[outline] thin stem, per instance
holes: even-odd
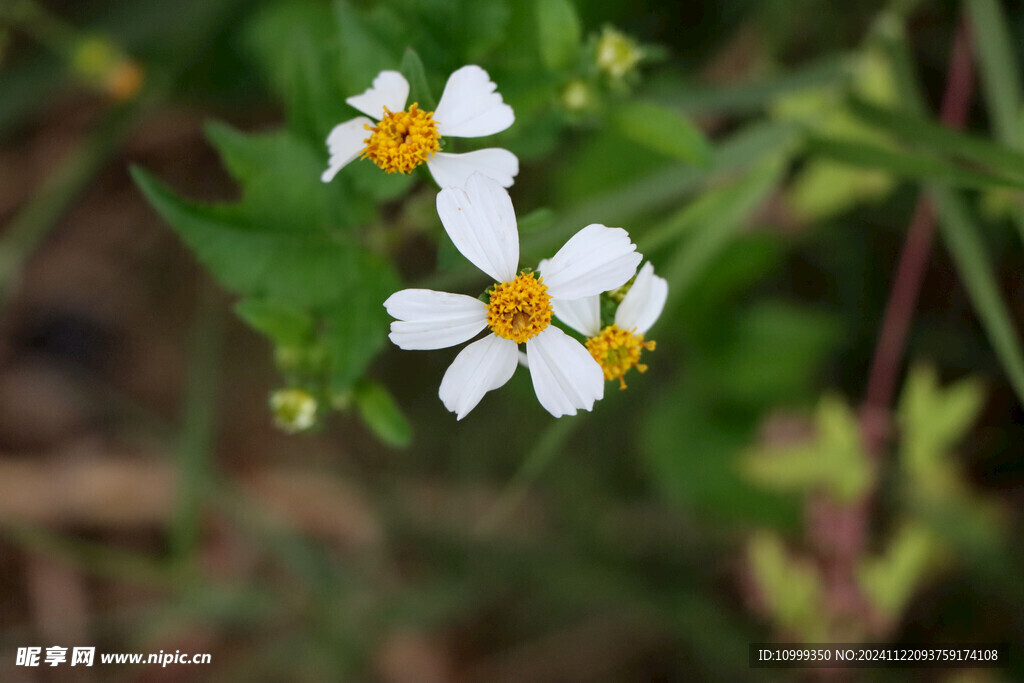
[[[8,3],[0,3],[0,23],[21,29],[51,50],[60,53],[66,53],[81,34],[42,6],[33,0],[16,0]]]
[[[873,360],[861,413],[860,429],[863,446],[877,463],[882,458],[888,430],[889,412],[906,347],[907,336],[927,266],[936,227],[936,214],[923,192],[917,204],[900,257]],[[889,626],[877,613],[859,587],[857,569],[866,547],[873,500],[877,492],[879,480],[877,469],[871,485],[862,498],[850,504],[841,504],[829,499],[816,498],[809,501],[806,513],[807,531],[821,561],[827,601],[835,613],[860,619],[876,634]],[[962,17],[955,34],[940,117],[944,125],[961,128],[965,122],[972,91],[972,61],[969,30],[966,19]]]
[[[529,488],[546,468],[558,453],[562,452],[564,443],[569,437],[585,416],[578,416],[571,419],[558,419],[548,427],[495,502],[481,518],[475,528],[475,532],[482,535],[492,531],[506,521],[508,517],[519,505],[527,494]]]
[[[935,210],[923,192],[919,197],[901,254],[874,355],[861,414],[862,437],[869,452],[878,455],[885,440],[889,410],[906,347],[907,338],[929,259],[936,228]],[[966,121],[973,85],[970,33],[967,21],[963,17],[956,30],[945,92],[940,113],[942,123],[952,128],[962,128]]]
[[[9,302],[19,280],[25,261],[56,224],[59,219],[118,148],[127,134],[139,111],[139,103],[132,103],[112,112],[107,120],[73,151],[68,159],[47,179],[39,190],[12,220],[4,232],[0,247],[0,311]]]
[[[182,421],[177,449],[180,477],[176,512],[171,532],[172,553],[179,562],[186,563],[198,545],[201,533],[202,513],[212,487],[213,469],[211,459],[216,428],[215,413],[219,375],[217,371],[221,363],[225,323],[222,312],[215,302],[212,290],[206,288],[198,303],[198,309],[192,335],[188,384],[182,408]]]

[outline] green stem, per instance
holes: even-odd
[[[179,478],[177,509],[171,531],[172,556],[180,562],[185,562],[194,552],[199,543],[202,512],[212,486],[213,470],[211,460],[215,430],[214,420],[225,323],[223,312],[214,303],[210,289],[200,299],[198,312],[192,335],[191,362],[187,388],[182,411],[182,422],[177,451]]]
[[[0,311],[9,302],[15,290],[26,260],[122,142],[134,120],[137,105],[132,104],[117,110],[77,148],[56,172],[48,178],[40,189],[10,223],[0,244]]]
[[[580,415],[573,419],[563,418],[550,424],[495,502],[479,521],[475,528],[475,532],[482,535],[488,534],[507,520],[523,500],[530,487],[559,453],[563,451],[564,444],[578,426],[585,420],[586,416]]]
[[[11,521],[0,521],[0,536],[21,548],[60,560],[92,575],[119,581],[130,581],[157,587],[171,586],[175,578],[164,563],[134,552],[115,549],[107,545],[75,538],[40,527]]]
[[[16,0],[0,4],[0,25],[6,24],[19,29],[30,35],[39,42],[55,52],[65,55],[81,35],[78,31],[64,22],[33,0]]]

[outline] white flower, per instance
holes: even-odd
[[[630,368],[635,367],[641,372],[646,372],[647,366],[639,362],[642,349],[655,350],[655,341],[644,341],[644,336],[660,315],[667,299],[668,285],[666,280],[655,275],[653,266],[648,262],[643,266],[616,309],[613,324],[602,329],[600,311],[600,296],[591,296],[569,301],[554,301],[554,315],[587,338],[586,347],[602,369],[606,380],[619,379],[621,389],[627,388],[623,377]]]
[[[474,172],[482,173],[506,187],[512,186],[519,166],[517,157],[505,149],[491,148],[457,154],[439,152],[442,137],[477,137],[495,134],[508,128],[514,121],[513,109],[504,102],[486,71],[476,65],[467,65],[452,73],[447,82],[435,112],[423,112],[416,102],[405,110],[410,88],[408,81],[397,71],[382,71],[364,93],[347,98],[346,102],[374,119],[361,116],[337,125],[328,136],[327,143],[330,152],[329,167],[322,175],[322,182],[330,182],[343,167],[358,157],[368,158],[387,173],[408,173],[425,163],[440,187],[461,187]]]
[[[411,288],[393,294],[383,305],[396,320],[391,326],[390,340],[402,349],[437,349],[463,343],[489,326],[491,333],[461,350],[445,374],[438,391],[443,404],[461,419],[477,405],[484,394],[505,384],[513,374],[518,362],[518,344],[525,343],[533,385],[541,405],[556,417],[575,414],[578,409],[592,410],[593,402],[603,396],[602,370],[582,344],[550,324],[554,303],[595,295],[622,285],[632,277],[641,259],[625,230],[593,224],[578,231],[544,266],[540,279],[532,272],[518,272],[519,248],[516,220],[510,196],[497,182],[475,173],[463,189],[450,187],[439,192],[436,203],[443,226],[459,251],[471,262],[495,280],[487,303],[471,296]]]

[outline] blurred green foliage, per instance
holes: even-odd
[[[216,1],[167,4],[146,2],[82,3],[66,19],[146,65],[146,83],[137,100],[117,107],[82,147],[84,158],[15,217],[4,253],[23,260],[114,149],[130,122],[171,101],[211,108],[206,136],[240,190],[237,202],[209,204],[187,199],[143,167],[131,173],[148,200],[235,300],[236,315],[267,339],[284,386],[314,397],[323,435],[343,445],[344,459],[324,470],[356,479],[386,540],[368,548],[342,550],[280,527],[211,465],[212,363],[199,364],[183,413],[178,463],[184,475],[171,564],[144,554],[11,525],[4,537],[100,574],[158,586],[174,595],[154,610],[151,631],[184,621],[261,633],[251,664],[267,679],[372,678],[376,649],[396,630],[437,632],[487,661],[605,614],[635,616],[661,638],[607,678],[663,677],[760,678],[746,666],[746,643],[786,636],[815,640],[866,635],[1017,640],[1024,633],[1018,512],[1007,503],[1016,490],[1024,374],[1018,284],[1024,167],[1018,35],[1024,15],[991,0],[939,3],[822,2],[639,3],[614,0]],[[355,162],[325,186],[327,132],[355,113],[345,102],[385,69],[400,69],[424,109],[435,105],[449,73],[470,62],[483,66],[517,114],[514,127],[484,140],[458,141],[458,152],[495,144],[515,151],[523,165],[513,189],[525,262],[537,261],[590,221],[625,227],[671,288],[664,314],[648,335],[659,343],[626,392],[609,384],[593,415],[553,422],[536,404],[523,372],[457,425],[436,397],[451,351],[402,354],[389,345],[383,299],[404,285],[478,293],[484,284],[451,246],[438,224],[428,175],[384,175],[367,162]],[[907,222],[921,192],[931,199],[939,219],[939,239],[905,358],[933,363],[906,374],[887,450],[869,454],[857,410]],[[44,105],[56,82],[81,82],[63,54],[17,46],[0,72],[0,136],[9,140]],[[821,498],[845,511],[863,504],[870,522],[848,572],[867,607],[855,619],[838,608],[807,518]],[[934,112],[960,7],[970,16],[982,93],[965,133],[943,127]],[[226,585],[200,568],[197,541],[207,511],[239,529],[269,571],[243,586]],[[620,76],[601,65],[598,50],[613,30],[641,55]],[[941,586],[953,574],[972,585],[981,617],[942,599]],[[808,432],[773,441],[764,435],[774,418],[795,418]],[[249,133],[253,108],[283,122]],[[939,616],[920,629],[915,620],[934,602]],[[330,410],[358,415],[373,437],[351,420],[331,418]],[[18,270],[4,268],[5,291]]]

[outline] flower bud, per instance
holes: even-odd
[[[84,80],[105,92],[116,100],[123,101],[132,99],[140,90],[144,80],[144,72],[140,64],[124,54],[119,48],[106,38],[98,36],[90,36],[78,41],[71,54],[71,66],[74,73]]]
[[[615,79],[621,79],[633,69],[643,57],[643,53],[640,47],[631,39],[624,34],[610,27],[605,26],[596,46],[596,63],[599,69]]]
[[[269,401],[274,417],[274,421],[277,426],[288,433],[294,433],[307,430],[315,424],[318,402],[312,395],[303,389],[292,388],[278,390],[272,393]]]

